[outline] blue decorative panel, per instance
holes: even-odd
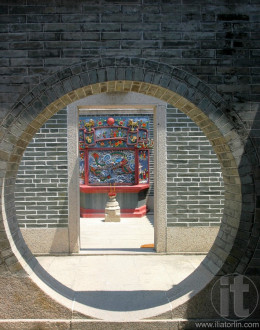
[[[135,184],[135,150],[95,150],[93,151],[89,151],[89,184],[115,184]]]
[[[148,149],[153,147],[153,141],[149,139],[149,124],[150,116],[140,115],[133,116],[131,115],[105,115],[101,116],[80,116],[79,121],[79,145],[81,158],[80,163],[80,183],[88,185],[107,185],[111,184],[128,185],[149,183],[149,153]]]

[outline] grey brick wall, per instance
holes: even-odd
[[[246,1],[242,0],[231,1],[221,0],[217,1],[207,0],[194,1],[190,0],[159,1],[149,0],[116,1],[104,0],[51,1],[47,7],[46,1],[14,1],[2,0],[0,10],[0,21],[1,45],[0,56],[1,74],[3,78],[0,82],[1,86],[0,101],[6,104],[12,103],[47,76],[63,67],[99,56],[133,56],[142,57],[181,67],[199,77],[228,99],[233,99],[235,109],[246,122],[255,115],[256,108],[246,101],[259,102],[259,34],[259,0]],[[240,108],[242,102],[244,109]]]
[[[217,158],[208,140],[198,127],[184,114],[177,109],[168,105],[167,110],[167,216],[168,226],[211,226],[220,224],[222,214],[224,189],[220,166]],[[60,227],[67,226],[68,216],[67,191],[67,119],[66,110],[62,110],[47,121],[34,138],[27,148],[20,165],[16,183],[16,209],[20,227],[34,228],[39,227]],[[154,167],[153,150],[151,150],[150,166],[151,176],[151,187],[148,195],[153,196],[153,171]],[[153,116],[150,116],[151,124],[151,137],[152,139]]]
[[[15,199],[17,216],[20,227],[32,228],[43,227],[67,227],[68,221],[68,198],[67,159],[67,110],[60,111],[45,123],[38,132],[28,146],[24,154],[20,164],[16,182]]]
[[[260,19],[259,11],[260,7],[259,0],[220,0],[216,1],[208,0],[159,0],[131,0],[127,1],[95,0],[62,1],[52,0],[47,6],[45,0],[2,0],[0,7],[0,36],[1,40],[0,59],[0,120],[2,124],[0,131],[0,138],[4,137],[10,124],[15,120],[20,107],[29,103],[37,92],[37,85],[57,71],[73,64],[77,64],[101,57],[104,64],[106,56],[134,56],[169,64],[184,70],[181,80],[187,78],[185,72],[191,73],[202,80],[209,87],[217,91],[226,101],[227,105],[224,111],[249,150],[244,157],[239,169],[243,182],[248,182],[248,177],[242,177],[248,168],[252,177],[250,183],[242,190],[246,215],[241,220],[240,232],[236,239],[236,246],[248,246],[253,249],[259,237],[259,183],[260,179],[259,168],[259,147],[260,127],[259,104],[260,88],[259,51],[260,39],[259,35]],[[120,70],[114,75],[115,71],[107,69],[103,74],[114,79],[131,79],[132,74],[121,76]],[[4,160],[6,151],[11,151],[12,144],[3,140],[0,145]],[[67,86],[64,82],[64,93],[73,90],[68,79]],[[54,87],[52,100],[63,92]],[[239,254],[235,255],[246,265],[249,251],[244,259]],[[89,83],[88,78],[80,77],[82,86]],[[252,264],[252,271],[259,270],[259,266]],[[254,260],[259,263],[259,249]],[[203,92],[203,87],[199,84],[195,87]],[[17,108],[13,108],[16,101],[21,101]],[[243,237],[250,237],[250,245]],[[254,191],[257,195],[256,199],[251,197]],[[250,212],[256,206],[257,213]],[[61,79],[66,79],[65,71]]]
[[[208,140],[200,129],[184,114],[177,109],[168,105],[167,110],[167,220],[168,226],[212,226],[220,224],[224,205],[224,188],[220,165],[216,155],[213,150]]]

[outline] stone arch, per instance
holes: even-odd
[[[39,286],[46,289],[46,283],[51,286],[46,279],[46,274],[35,268],[35,260],[25,244],[19,230],[15,216],[14,195],[14,186],[16,174],[23,152],[38,129],[54,114],[62,108],[79,99],[95,94],[107,92],[126,92],[130,91],[150,95],[169,103],[181,110],[195,122],[209,139],[217,155],[222,167],[226,193],[224,214],[220,230],[212,248],[204,261],[204,265],[212,275],[238,271],[243,272],[251,258],[257,241],[248,236],[248,246],[239,243],[240,228],[243,224],[240,220],[246,217],[247,204],[242,201],[243,182],[241,178],[252,175],[250,163],[244,154],[243,143],[236,129],[235,124],[229,117],[228,106],[220,96],[196,77],[180,69],[152,61],[135,58],[99,58],[94,60],[78,64],[56,73],[40,84],[18,102],[10,112],[3,124],[4,134],[2,143],[3,149],[2,153],[4,178],[2,189],[2,214],[5,224],[4,249],[11,247],[15,255],[4,260],[8,270],[15,273],[23,267],[35,280],[42,278],[45,284],[37,282]],[[253,227],[253,217],[251,221]]]

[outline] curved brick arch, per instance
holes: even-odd
[[[226,200],[222,225],[218,236],[204,263],[212,273],[242,271],[246,268],[253,252],[257,240],[251,240],[251,250],[247,249],[247,245],[241,246],[236,244],[239,233],[240,219],[244,217],[241,190],[241,179],[238,167],[244,154],[240,153],[242,142],[233,125],[226,115],[226,105],[219,95],[212,90],[197,78],[188,73],[176,68],[156,62],[133,58],[105,58],[79,64],[58,72],[39,85],[22,99],[14,108],[3,124],[6,133],[3,139],[7,148],[1,153],[4,162],[5,178],[3,189],[3,215],[6,225],[5,242],[3,248],[7,250],[11,241],[12,249],[17,251],[16,256],[21,255],[26,261],[18,260],[13,256],[9,256],[4,261],[8,269],[13,273],[21,269],[20,261],[28,271],[34,258],[24,243],[17,225],[14,209],[14,186],[16,173],[24,150],[38,129],[55,113],[72,102],[90,95],[108,92],[136,92],[156,97],[178,108],[190,117],[201,129],[209,139],[219,159],[223,171],[226,193]],[[243,177],[251,175],[251,166],[245,159],[246,165],[243,169]]]

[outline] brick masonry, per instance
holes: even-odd
[[[200,129],[184,114],[177,109],[168,105],[167,110],[167,222],[168,226],[214,226],[220,224],[222,216],[224,204],[224,192],[223,181],[220,164],[208,140]]]
[[[24,148],[38,130],[52,114],[75,100],[96,93],[108,91],[137,91],[151,95],[173,104],[193,118],[212,142],[223,167],[223,175],[226,187],[226,198],[225,212],[218,237],[207,259],[207,267],[215,274],[238,272],[250,275],[259,274],[260,246],[259,236],[260,202],[259,139],[260,135],[259,96],[259,28],[260,24],[259,0],[218,0],[213,3],[209,0],[175,0],[171,1],[137,0],[117,2],[108,0],[92,1],[65,1],[51,0],[47,6],[45,0],[2,0],[0,7],[0,35],[1,39],[0,60],[0,118],[1,122],[0,133],[0,185],[3,190],[2,198],[5,208],[0,217],[0,271],[4,287],[12,287],[6,296],[16,297],[20,287],[10,285],[11,274],[24,276],[19,262],[12,252],[9,241],[15,240],[15,244],[28,262],[30,255],[19,239],[15,217],[13,193],[16,173]],[[191,318],[195,306],[190,301],[187,307]],[[2,217],[8,221],[12,237],[3,224]],[[209,318],[204,304],[201,309],[202,317]],[[125,80],[125,83],[103,83],[112,80]],[[204,303],[203,296],[197,294],[198,299]],[[27,307],[31,310],[30,298]],[[19,308],[15,303],[14,313]],[[58,312],[56,318],[62,318]],[[214,123],[210,125],[208,118]]]
[[[15,194],[15,203],[18,223],[20,228],[55,228],[68,226],[68,183],[67,160],[67,109],[63,109],[56,114],[43,125],[35,135],[35,136],[26,149],[20,164],[17,176]],[[153,171],[154,167],[153,150],[150,150],[150,156],[151,186],[149,190],[149,196],[153,196],[154,192],[153,181]],[[148,115],[150,118],[150,138],[153,138],[153,115]]]
[[[14,214],[13,195],[13,179],[20,161],[19,157],[35,134],[45,121],[64,106],[85,96],[106,92],[127,91],[138,92],[156,97],[162,100],[167,101],[187,114],[204,132],[209,139],[223,167],[223,176],[226,184],[225,207],[220,230],[212,248],[208,253],[205,263],[212,273],[216,273],[221,265],[221,272],[225,273],[234,270],[244,271],[253,255],[258,241],[257,232],[257,218],[258,204],[254,207],[254,197],[258,198],[258,186],[253,184],[253,180],[259,178],[259,173],[255,167],[255,150],[250,139],[242,134],[238,135],[239,130],[234,127],[235,123],[227,117],[226,102],[195,77],[176,69],[172,71],[170,80],[165,72],[171,68],[167,66],[154,62],[137,59],[122,58],[108,58],[101,61],[94,60],[86,63],[86,66],[75,66],[51,76],[47,81],[39,85],[38,90],[33,92],[38,96],[34,97],[32,93],[28,95],[29,99],[17,104],[12,112],[20,114],[19,119],[14,122],[12,114],[8,124],[10,128],[2,142],[3,172],[6,172],[4,191],[3,197],[5,201],[4,217],[7,217],[10,227],[15,232],[17,224]],[[55,81],[59,82],[58,86],[66,88],[68,81],[76,85],[72,91],[64,95],[60,89],[60,98],[54,98],[55,102],[49,103],[53,96],[53,88],[51,84]],[[114,66],[112,70],[115,79],[119,73],[123,76],[129,75],[138,81],[112,81],[98,82],[103,73],[111,75],[110,65]],[[90,86],[80,87],[80,78],[85,79],[86,73],[90,73],[89,68],[96,67],[97,77],[92,76]],[[15,269],[20,267],[11,256],[10,266],[7,258],[9,268]],[[169,80],[167,89],[155,83],[155,82]],[[183,76],[200,87],[194,87],[183,80],[178,79]],[[143,71],[144,79],[149,76],[150,83],[143,82],[139,73]],[[252,272],[258,271],[254,265],[248,269]],[[14,235],[19,244],[23,244],[18,235]],[[27,253],[27,246],[22,246],[23,254]],[[249,241],[250,250],[245,243],[246,236]],[[207,96],[201,94],[200,89],[207,92]],[[150,75],[150,68],[154,68],[153,76]],[[4,237],[4,245],[8,244],[8,240]],[[14,137],[13,132],[19,137]],[[64,81],[64,77],[70,78]],[[29,102],[33,98],[35,102]],[[245,142],[243,146],[241,138]],[[10,160],[7,158],[10,152]],[[77,72],[76,76],[72,72]],[[2,123],[4,128],[6,123]]]
[[[15,202],[18,222],[20,227],[25,228],[46,228],[67,227],[68,223],[68,186],[67,163],[67,110],[65,109],[57,113],[42,126],[26,149],[20,164],[16,182],[15,197]]]
[[[0,101],[5,104],[1,116],[5,115],[8,108],[12,103],[58,69],[98,56],[134,56],[155,60],[175,66],[179,66],[197,76],[218,92],[222,93],[226,99],[236,101],[234,105],[242,118],[246,121],[253,120],[256,107],[245,103],[249,94],[251,102],[257,102],[259,93],[259,70],[257,69],[259,56],[259,37],[257,31],[259,27],[259,2],[255,0],[250,1],[250,5],[242,0],[227,2],[223,0],[215,2],[205,0],[195,2],[191,0],[157,1],[150,0],[114,1],[104,0],[100,1],[52,2],[47,7],[44,1],[1,1],[0,15],[1,47],[0,53],[1,73],[1,86]]]
[[[224,193],[220,164],[208,140],[200,129],[184,114],[177,109],[168,105],[167,114],[167,226],[212,226],[220,224],[224,203],[223,197]],[[67,122],[66,109],[60,111],[44,124],[28,146],[19,167],[16,183],[16,209],[19,226],[23,228],[47,228],[64,227],[68,226],[67,179]],[[153,157],[153,151],[151,150],[151,160],[150,164],[151,178],[151,188],[148,195],[153,196],[153,170],[154,166]],[[154,125],[151,121],[151,130]]]

